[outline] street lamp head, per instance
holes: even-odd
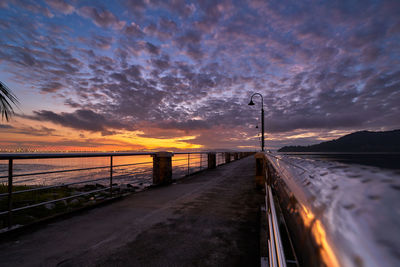
[[[253,101],[252,102],[252,98],[248,105],[252,106],[255,105]]]

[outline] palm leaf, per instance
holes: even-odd
[[[19,102],[17,98],[11,91],[4,83],[0,82],[0,112],[3,120],[4,118],[8,121],[11,116],[14,115],[14,112],[12,104],[16,106],[20,103]]]

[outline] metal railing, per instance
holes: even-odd
[[[269,266],[273,266],[286,267],[286,260],[281,239],[281,236],[279,228],[277,216],[276,212],[272,193],[271,188],[267,183],[265,183],[266,195],[265,197],[267,208],[268,230],[269,234],[268,244],[269,258]]]
[[[226,163],[225,160],[225,153],[221,152],[217,153],[216,154],[216,165],[218,166]]]
[[[208,152],[190,152],[186,153],[174,153],[174,156],[172,160],[172,166],[174,175],[173,176],[174,179],[178,179],[187,176],[205,169],[207,169],[208,161]]]
[[[279,267],[294,266],[299,266],[297,258],[294,250],[289,232],[284,218],[282,215],[282,211],[279,202],[275,202],[276,200],[275,184],[272,178],[271,170],[266,153],[260,152],[255,155],[256,171],[255,179],[257,187],[265,192],[265,203],[266,207],[265,212],[265,224],[263,224],[265,232],[266,241],[264,247],[267,250],[262,250],[265,254],[261,258],[261,266]]]
[[[96,204],[97,199],[103,200],[122,195],[121,186],[137,178],[141,181],[152,178],[153,172],[153,161],[149,156],[154,156],[158,153],[123,153],[62,153],[40,154],[0,154],[0,162],[3,168],[0,172],[0,218],[3,218],[3,226],[10,228],[13,224],[13,214],[23,211],[61,202],[66,206],[66,202],[78,198],[94,196],[89,199]],[[193,152],[183,153],[174,153],[172,160],[173,178],[177,179],[203,170],[208,167],[208,152]],[[47,164],[40,161],[68,159],[83,160],[86,165],[90,158],[98,158],[93,166],[81,166],[83,161],[76,163],[71,169],[71,164],[62,164],[58,163],[53,166],[54,161]],[[217,166],[225,163],[224,152],[216,152]],[[42,199],[39,194],[46,194],[52,196],[47,199]],[[123,189],[129,191],[136,190],[135,186],[130,186],[131,190]],[[32,199],[23,198],[24,194],[29,195]],[[38,166],[44,167],[31,171]]]
[[[12,219],[13,213],[38,207],[104,192],[108,193],[107,198],[112,198],[116,191],[117,181],[129,177],[141,175],[146,175],[151,178],[152,170],[150,167],[137,169],[138,166],[145,166],[153,163],[151,160],[121,164],[117,164],[116,159],[124,157],[150,156],[154,153],[58,153],[54,154],[0,154],[0,161],[7,161],[7,175],[0,176],[0,180],[2,188],[2,192],[0,192],[0,200],[3,205],[0,211],[0,216],[6,216],[7,226],[10,227],[14,224]],[[53,170],[27,172],[24,168],[15,174],[15,169],[24,162],[31,160],[58,159],[64,159],[67,158],[101,158],[109,163],[105,166],[93,166],[82,168],[59,169],[65,167],[61,164],[58,168],[53,166]],[[58,176],[68,174],[72,177],[74,173],[81,174],[86,173],[87,178],[82,180],[77,177],[79,180]],[[41,202],[37,194],[49,194],[50,191],[54,196]],[[79,188],[78,186],[92,184],[97,183],[88,189],[84,187]],[[24,194],[31,194],[32,200],[24,198]],[[25,164],[31,168],[36,164]],[[45,180],[51,180],[50,184],[46,184]],[[15,199],[22,199],[23,201],[14,202]],[[53,175],[52,179],[44,179],[44,177],[50,177]],[[53,192],[58,189],[59,194]],[[92,171],[98,171],[95,173],[89,173]],[[61,198],[56,196],[61,194]],[[40,185],[37,183],[45,183]],[[7,191],[3,189],[7,187]],[[64,191],[60,190],[62,187]],[[65,190],[68,188],[72,190]],[[95,176],[95,178],[89,178]]]

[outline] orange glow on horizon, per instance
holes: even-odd
[[[104,136],[98,132],[91,132],[64,127],[47,122],[37,123],[25,118],[18,117],[12,121],[9,129],[3,129],[0,139],[0,148],[4,151],[24,150],[33,151],[122,151],[155,150],[159,149],[172,150],[188,150],[201,148],[204,146],[197,144],[193,144],[190,142],[198,136],[194,135],[184,135],[172,138],[161,138],[143,137],[139,135],[144,133],[140,131],[121,131],[115,134]]]

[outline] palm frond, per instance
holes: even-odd
[[[14,112],[12,104],[16,106],[20,103],[19,102],[17,98],[11,91],[4,83],[0,82],[0,112],[3,120],[4,118],[8,121],[11,116],[14,115]]]

